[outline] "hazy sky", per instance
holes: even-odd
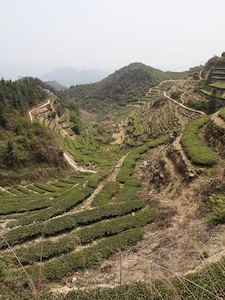
[[[225,49],[225,0],[80,0],[0,0],[0,65],[8,65],[29,64],[37,66],[37,71],[43,66],[50,71],[57,67],[93,68],[106,70],[111,72],[133,62],[141,62],[147,65],[164,70],[185,70],[197,65],[203,64],[214,55],[220,56]]]

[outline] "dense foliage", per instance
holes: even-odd
[[[0,82],[0,125],[5,128],[10,128],[10,123],[13,119],[15,115],[26,115],[28,108],[34,106],[42,101],[46,98],[46,93],[40,85],[40,81],[38,79],[28,78],[24,78],[15,82],[9,81],[5,81],[3,78]]]
[[[36,122],[31,123],[28,117],[28,111],[30,107],[32,107],[45,100],[47,96],[47,92],[46,87],[40,80],[31,78],[24,78],[15,82],[2,80],[0,82],[0,168],[6,172],[13,169],[24,168],[40,165],[55,167],[64,165],[62,154],[52,134],[50,134],[46,127]],[[1,180],[1,184],[7,183],[7,179],[2,175]]]
[[[193,163],[203,165],[211,166],[215,164],[217,159],[216,158],[216,157],[209,147],[205,146],[203,143],[200,139],[198,134],[200,129],[201,128],[209,121],[209,117],[204,117],[197,119],[188,124],[185,129],[181,140],[183,146],[188,156],[189,156]]]

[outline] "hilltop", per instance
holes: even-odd
[[[64,92],[49,96],[44,102],[37,101],[34,107],[26,106],[31,120],[37,124],[41,123],[55,138],[64,158],[71,165],[66,168],[69,176],[50,177],[44,181],[2,187],[0,191],[2,239],[0,245],[2,261],[0,271],[1,293],[9,298],[16,294],[22,299],[36,299],[41,296],[45,299],[141,299],[218,299],[224,297],[224,239],[225,147],[224,56],[211,58],[204,66],[200,66],[183,73],[165,72],[137,63],[122,68],[98,83],[75,86]]]
[[[73,86],[66,92],[66,97],[73,97],[80,102],[82,108],[98,111],[100,106],[105,104],[108,105],[119,105],[123,106],[133,101],[137,101],[140,97],[144,96],[147,90],[152,87],[158,84],[163,80],[168,79],[182,78],[187,75],[187,72],[180,73],[172,72],[164,72],[160,70],[147,66],[141,63],[133,63],[120,69],[115,72],[99,82],[94,84]]]

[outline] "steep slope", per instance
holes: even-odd
[[[0,168],[1,172],[0,179],[1,185],[19,182],[23,180],[29,180],[40,179],[45,172],[47,176],[54,172],[54,168],[65,166],[61,151],[54,138],[45,127],[38,123],[31,124],[27,115],[29,107],[37,105],[49,96],[44,87],[43,83],[38,80],[31,78],[25,78],[15,82],[1,80],[0,85],[0,130],[1,134],[0,149]],[[43,87],[40,86],[42,83]]]

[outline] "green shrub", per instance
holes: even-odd
[[[127,181],[126,180],[126,185],[130,187],[136,187],[137,188],[142,186],[142,184],[141,180],[135,179],[131,179]]]
[[[60,238],[56,241],[50,241],[46,240],[42,242],[33,245],[20,248],[16,251],[16,255],[19,259],[22,264],[31,264],[35,262],[40,260],[41,256],[43,260],[66,253],[70,252],[75,249],[79,244],[84,245],[92,242],[97,239],[114,235],[126,230],[133,228],[142,227],[146,225],[154,220],[156,216],[156,210],[152,208],[147,208],[149,209],[144,209],[133,214],[120,217],[116,217],[115,219],[103,221],[97,223],[83,228],[73,233],[69,233],[64,237]]]
[[[94,198],[91,204],[93,207],[96,206],[108,204],[111,198],[118,193],[119,189],[119,183],[114,181],[109,181],[111,182],[107,182],[102,189]]]
[[[181,142],[188,156],[191,160],[193,163],[207,166],[211,166],[215,164],[217,160],[216,157],[211,150],[202,143],[198,135],[200,128],[204,126],[209,120],[209,117],[203,117],[198,119],[197,119],[188,124],[185,129],[182,137]]]
[[[122,216],[134,211],[141,209],[145,206],[145,202],[141,200],[127,202],[116,205],[111,204],[98,207],[94,209],[72,214],[59,217],[48,221],[43,223],[38,223],[32,224],[25,226],[18,227],[11,230],[5,235],[5,238],[10,245],[19,244],[23,243],[23,242],[34,238],[43,234],[47,236],[53,235],[57,233],[70,230],[80,225],[88,225],[94,222],[113,217],[118,216]],[[0,249],[6,247],[7,245],[4,241],[0,245]]]
[[[218,224],[221,223],[225,223],[225,195],[211,195],[208,200],[207,205],[210,211],[210,213],[208,216],[208,222],[210,223],[214,223]]]
[[[41,189],[45,192],[49,192],[50,193],[59,191],[58,190],[58,189],[49,184],[35,183],[34,186],[35,186],[39,189]]]
[[[126,181],[130,180],[132,175],[133,175],[134,169],[134,167],[141,154],[145,153],[148,149],[153,148],[157,146],[165,143],[168,141],[169,137],[168,135],[164,135],[160,137],[141,146],[135,148],[129,153],[124,161],[122,168],[121,168],[117,177],[116,180],[121,183],[125,183]]]
[[[135,228],[123,232],[114,236],[101,240],[97,245],[91,246],[85,249],[78,252],[67,254],[55,260],[50,261],[43,264],[43,280],[49,280],[60,279],[66,276],[72,275],[73,273],[85,268],[89,268],[98,264],[103,259],[107,259],[114,253],[120,250],[125,250],[129,246],[133,245],[142,238],[143,234],[143,230],[140,228]],[[38,280],[39,268],[35,266],[33,267],[27,267],[26,270],[34,279]]]

